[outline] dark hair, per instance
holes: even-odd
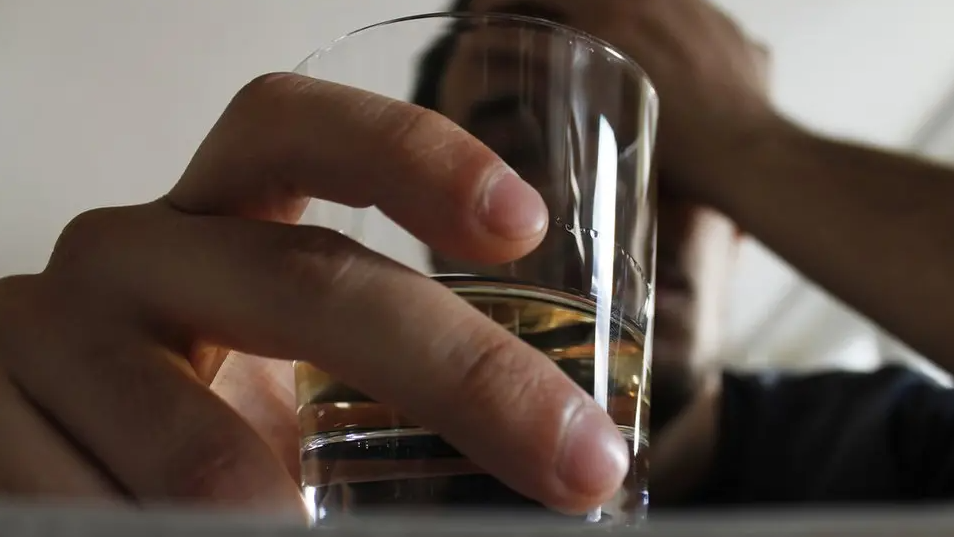
[[[449,62],[455,48],[457,35],[452,27],[445,34],[440,37],[424,52],[418,64],[417,76],[412,96],[413,103],[429,109],[436,110],[439,98],[439,90]],[[455,0],[448,11],[457,12],[468,11],[471,0]]]

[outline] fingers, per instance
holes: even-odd
[[[464,453],[517,490],[557,508],[571,510],[589,508],[612,494],[620,485],[628,459],[625,445],[612,422],[588,395],[541,355],[439,284],[363,248],[337,233],[310,227],[210,217],[181,218],[159,204],[125,221],[127,226],[103,226],[111,231],[100,235],[112,250],[95,254],[103,265],[95,272],[139,301],[136,308],[178,323],[163,329],[175,333],[188,328],[223,346],[255,355],[312,361],[333,376],[379,400],[396,406],[409,418],[441,434]]]
[[[515,175],[492,151],[444,117],[419,107],[352,88],[290,74],[262,76],[240,91],[200,148],[179,184],[168,195],[175,207],[195,214],[228,214],[293,223],[300,215],[305,197],[321,198],[353,206],[375,205],[417,237],[443,254],[488,263],[509,261],[530,252],[544,237],[548,219],[545,205],[538,193]]]
[[[10,495],[20,499],[52,499],[93,501],[106,503],[121,502],[121,493],[114,487],[112,482],[78,452],[37,409],[27,402],[5,376],[0,375],[0,431],[4,431],[4,437],[0,444],[0,496]]]
[[[74,307],[45,293],[28,308],[20,309],[22,332],[0,362],[21,389],[59,421],[65,431],[103,464],[132,496],[145,503],[192,501],[201,505],[229,508],[244,507],[282,513],[303,508],[297,486],[268,445],[220,399],[199,382],[180,356],[175,356],[147,339],[128,333],[113,319],[98,319],[85,307]]]
[[[289,362],[265,359],[233,352],[224,363],[211,386],[212,390],[230,405],[270,445],[296,482],[299,478],[299,430],[295,395],[294,372]]]

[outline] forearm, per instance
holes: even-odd
[[[756,237],[807,276],[946,369],[954,373],[954,172],[933,164],[815,137],[787,126],[778,130],[778,136],[767,137],[746,157],[718,183],[730,186],[712,197],[715,205],[734,219],[747,232]]]

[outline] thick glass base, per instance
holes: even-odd
[[[645,446],[635,442],[634,429],[621,427],[621,431],[633,447],[630,475],[617,495],[599,509],[579,518],[554,513],[538,503],[515,492],[471,463],[438,436],[420,428],[409,428],[357,431],[317,435],[307,440],[302,448],[303,490],[315,526],[327,526],[355,518],[409,516],[479,518],[491,517],[533,519],[549,522],[588,523],[618,527],[639,526],[645,519],[648,502],[645,474]]]

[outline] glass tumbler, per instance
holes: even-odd
[[[642,521],[648,501],[647,458],[656,237],[656,189],[652,167],[658,104],[653,85],[637,64],[611,45],[576,30],[539,19],[513,15],[438,13],[392,20],[356,31],[307,57],[296,69],[297,73],[354,87],[435,109],[484,142],[542,194],[551,216],[547,234],[537,249],[517,261],[495,266],[481,266],[439,256],[374,208],[358,209],[318,200],[311,202],[302,222],[338,230],[358,242],[436,280],[548,357],[607,411],[631,446],[630,474],[614,499],[584,517],[566,519],[625,527]],[[512,491],[474,465],[437,436],[309,364],[295,363],[301,441],[301,486],[315,523],[320,526],[367,515],[420,513],[437,516],[488,510],[558,516]]]

